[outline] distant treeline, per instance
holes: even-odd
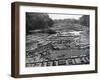
[[[60,24],[60,23],[64,23],[65,25],[65,23],[70,24],[78,24],[89,27],[89,15],[83,15],[83,16],[78,19],[79,20],[72,18],[74,19],[64,19],[54,20],[54,22]]]

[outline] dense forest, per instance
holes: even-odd
[[[29,33],[30,33],[31,30],[35,30],[39,29],[42,30],[43,33],[43,30],[48,30],[51,26],[52,28],[53,23],[54,23],[52,19],[50,18],[49,18],[48,14],[44,13],[26,13],[26,32]]]
[[[44,13],[26,13],[26,33],[29,34],[33,32],[38,32],[36,31],[40,32],[45,33],[45,32],[51,34],[53,34],[57,32],[53,30],[52,31],[51,27],[55,27],[55,24],[59,25],[58,26],[62,24],[67,27],[66,25],[68,25],[68,24],[73,26],[68,26],[72,29],[79,30],[80,28],[80,26],[76,28],[76,27],[71,24],[76,24],[84,26],[86,26],[85,29],[86,27],[89,28],[89,15],[83,15],[82,18],[81,16],[79,20],[73,19],[68,19],[64,18],[66,19],[56,20],[52,20],[49,16],[48,14]],[[70,28],[65,28],[68,29]]]

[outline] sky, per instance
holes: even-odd
[[[82,17],[82,15],[78,15],[68,14],[48,14],[50,18],[54,19],[52,20],[57,19],[80,19],[78,18]]]

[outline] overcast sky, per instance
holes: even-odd
[[[55,19],[78,19],[83,15],[76,15],[64,14],[48,14],[50,18]]]

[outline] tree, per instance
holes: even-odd
[[[89,27],[89,15],[83,15],[80,19],[79,21],[81,25]]]
[[[28,34],[31,30],[42,29],[40,30],[51,27],[53,24],[53,20],[50,18],[49,18],[48,14],[44,13],[26,13],[26,31]]]
[[[48,22],[48,26],[51,27],[52,27],[52,26],[54,23],[54,21],[50,18],[49,17],[47,24]]]

